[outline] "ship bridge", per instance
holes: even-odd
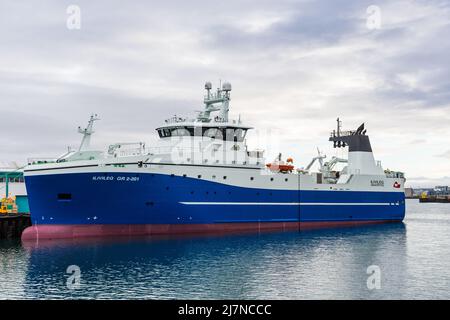
[[[231,84],[226,82],[213,93],[211,90],[212,86],[210,82],[206,82],[205,87],[207,93],[204,97],[204,110],[198,112],[197,118],[191,119],[175,116],[166,120],[164,125],[156,128],[160,138],[181,137],[205,137],[219,140],[235,142],[243,142],[246,136],[247,131],[253,128],[242,124],[240,119],[236,120],[229,120],[228,116],[231,86]]]

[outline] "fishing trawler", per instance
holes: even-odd
[[[328,139],[335,148],[348,148],[348,157],[344,159],[334,157],[327,161],[320,153],[305,169],[295,169],[291,158],[284,162],[281,156],[267,166],[263,150],[249,150],[245,136],[252,128],[237,120],[229,119],[231,84],[225,83],[215,91],[208,81],[205,86],[204,109],[194,118],[172,117],[156,129],[159,136],[158,143],[149,148],[143,142],[111,144],[106,151],[90,149],[90,141],[97,115],[91,116],[87,128],[78,130],[83,136],[80,147],[50,161],[31,161],[25,169],[25,179],[28,192],[33,226],[25,230],[22,236],[22,240],[37,239],[74,238],[97,236],[196,233],[214,233],[234,231],[292,230],[323,227],[355,225],[402,221],[405,214],[404,173],[383,170],[381,163],[375,161],[367,132],[363,125],[352,131],[343,131],[340,120]],[[314,162],[320,163],[315,173],[311,169]],[[341,170],[336,169],[338,163],[345,165]]]

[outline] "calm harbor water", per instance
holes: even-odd
[[[73,298],[108,299],[150,298],[155,299],[394,299],[450,299],[450,204],[420,204],[415,200],[407,200],[407,217],[403,223],[353,228],[334,229],[299,232],[175,238],[151,238],[107,239],[82,242],[46,242],[23,244],[17,241],[0,241],[0,299],[69,299]],[[369,290],[367,284],[367,267],[377,265],[380,271],[380,288]],[[69,266],[74,269],[76,273],[66,273]],[[76,278],[78,267],[81,275]]]

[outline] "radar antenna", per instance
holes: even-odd
[[[216,111],[220,111],[220,116],[217,116],[213,121],[228,122],[229,103],[230,99],[230,93],[232,89],[230,82],[225,82],[218,88],[216,93],[211,93],[212,86],[210,82],[205,82],[205,88],[207,92],[206,96],[204,98],[205,109],[197,115],[197,120],[204,122],[208,122],[212,121],[211,117],[211,113]]]

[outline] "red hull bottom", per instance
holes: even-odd
[[[110,225],[106,224],[102,225],[39,225],[26,228],[22,234],[22,240],[53,239],[75,239],[93,237],[130,236],[155,235],[197,234],[218,234],[238,232],[250,232],[283,231],[306,230],[324,228],[343,227],[356,226],[394,222],[400,222],[400,220],[382,220],[380,221],[340,221],[318,222],[272,222],[250,223],[231,223],[209,224],[178,224],[174,225],[164,224],[150,224],[140,225],[130,224]]]

